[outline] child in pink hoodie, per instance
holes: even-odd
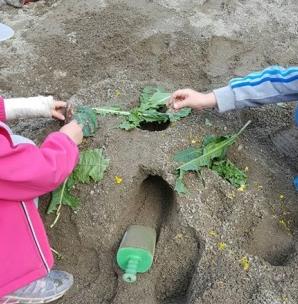
[[[15,119],[41,117],[52,117],[63,120],[64,116],[59,112],[67,105],[62,101],[56,101],[51,97],[39,97],[27,98],[4,99],[0,96],[0,303],[48,303],[61,297],[73,284],[73,276],[63,271],[52,270],[53,258],[43,224],[35,204],[35,198],[53,190],[59,186],[72,171],[77,163],[79,154],[78,147],[83,138],[82,127],[73,121],[62,127],[60,131],[51,133],[38,148],[30,140],[14,135],[4,121]],[[0,42],[1,40],[1,26],[0,28]]]

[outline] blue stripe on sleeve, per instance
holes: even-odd
[[[269,68],[264,70],[260,73],[252,73],[245,77],[241,78],[235,78],[230,81],[230,84],[233,85],[236,83],[241,82],[245,82],[251,80],[259,79],[266,75],[279,75],[283,77],[285,77],[294,73],[298,73],[298,67],[293,67],[285,70],[283,69]]]
[[[298,75],[295,75],[295,76],[288,78],[275,78],[267,77],[263,78],[258,81],[252,82],[248,81],[244,82],[240,82],[235,84],[231,84],[232,89],[238,88],[240,87],[249,86],[253,87],[261,84],[268,81],[274,83],[289,83],[298,80]]]

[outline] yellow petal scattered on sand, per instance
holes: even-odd
[[[226,243],[222,242],[219,242],[217,245],[219,250],[223,250],[222,251],[226,249],[227,246]]]
[[[283,219],[279,219],[278,223],[287,231],[289,235],[292,235],[292,232],[290,228],[290,224],[287,220]]]
[[[196,140],[192,139],[191,142],[193,144],[197,143],[196,142]]]
[[[244,169],[245,172],[248,172],[249,168],[246,166]]]
[[[235,192],[230,192],[225,195],[230,199],[232,199],[236,197],[236,196]]]
[[[283,194],[280,194],[279,197],[282,201],[285,197]]]
[[[249,271],[248,270],[250,266],[250,263],[247,257],[246,256],[244,257],[240,260],[240,263],[242,267],[245,271]]]
[[[119,91],[118,88],[115,92],[115,96],[118,97],[121,95],[120,89]]]
[[[255,182],[254,185],[255,189],[256,187],[258,191],[259,190],[263,189],[263,186]]]
[[[179,233],[175,236],[174,240],[175,238],[175,240],[179,240],[183,239],[183,234]]]
[[[247,185],[243,184],[236,190],[243,192],[246,190],[246,186]]]
[[[208,232],[209,236],[216,237],[218,236],[218,233],[216,231],[212,230]]]
[[[123,181],[122,177],[118,176],[115,176],[115,183],[117,184],[121,184]]]
[[[280,300],[281,300],[283,304],[289,303],[289,300],[287,296],[282,296]]]

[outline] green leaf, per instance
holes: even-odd
[[[191,109],[189,108],[184,108],[182,109],[177,112],[170,112],[168,111],[167,113],[170,121],[172,122],[180,120],[182,118],[186,117],[191,113]]]
[[[53,191],[50,203],[47,212],[49,214],[57,210],[57,209],[61,204],[69,206],[73,209],[77,209],[80,203],[80,199],[70,193],[74,186],[78,183],[89,183],[92,181],[98,182],[102,180],[109,163],[109,160],[104,157],[102,149],[94,149],[81,152],[80,157],[80,161],[78,165],[73,172],[63,184]]]
[[[210,141],[210,137],[207,145],[203,147],[203,154],[197,158],[190,161],[182,165],[178,168],[179,170],[188,171],[198,171],[200,170],[202,166],[206,166],[210,167],[210,163],[212,159],[216,158],[220,158],[224,156],[226,154],[227,148],[233,144],[238,137],[245,129],[249,124],[250,120],[239,132],[231,136],[225,137],[214,138],[214,136],[212,141]]]
[[[141,105],[145,108],[150,109],[157,109],[161,108],[165,106],[168,99],[170,98],[171,94],[162,92],[159,91],[159,92],[154,93],[148,100],[145,104],[145,102]]]
[[[184,190],[183,177],[186,172],[191,171],[199,172],[204,167],[213,168],[223,177],[228,179],[232,184],[236,185],[243,181],[245,178],[242,171],[240,170],[230,162],[221,163],[220,161],[225,160],[228,148],[234,143],[239,136],[246,128],[250,123],[250,121],[243,126],[239,132],[231,136],[223,136],[219,137],[213,136],[208,136],[204,139],[201,147],[196,149],[190,148],[180,152],[175,155],[174,159],[179,162],[185,162],[177,168],[177,172],[178,176],[176,184],[177,192],[180,193],[185,193]]]
[[[199,157],[203,152],[203,150],[199,148],[200,149],[193,147],[189,147],[191,148],[188,148],[175,154],[174,158],[173,159],[177,162],[182,162],[182,163],[191,161],[192,160]]]
[[[192,109],[184,108],[177,112],[165,112],[167,100],[170,98],[171,94],[160,87],[147,86],[143,89],[140,95],[140,105],[134,108],[129,111],[122,111],[119,107],[101,108],[93,108],[94,112],[100,115],[104,116],[108,114],[124,116],[125,120],[120,124],[120,128],[127,130],[139,127],[144,122],[151,122],[164,123],[169,121],[171,122],[179,120],[189,115]]]
[[[182,176],[176,179],[175,192],[176,190],[178,194],[185,194],[187,193],[187,189],[184,184],[183,179],[183,174]]]
[[[228,160],[222,160],[224,161],[215,162],[212,166],[212,170],[229,182],[234,186],[237,188],[241,187],[241,186],[246,184],[247,180],[247,175],[240,169],[230,161]]]
[[[83,133],[84,137],[88,137],[93,136],[96,131],[97,127],[98,127],[96,114],[94,110],[92,108],[85,106],[81,106],[76,109],[75,115],[74,113],[74,118],[78,123],[83,125]]]
[[[75,181],[82,183],[89,183],[92,181],[98,182],[98,181],[102,180],[104,173],[108,166],[109,160],[104,157],[102,149],[95,149],[93,150],[89,150],[81,152],[80,156],[80,160],[78,165],[73,173]]]
[[[76,209],[78,206],[80,202],[78,198],[72,195],[71,195],[70,191],[72,190],[73,184],[73,178],[72,178],[70,179],[69,179],[52,192],[52,195],[50,203],[47,210],[47,214],[49,214],[57,210],[58,206],[62,204],[70,206],[72,209]]]
[[[127,131],[132,129],[135,128],[135,124],[132,123],[128,121],[124,121],[118,126],[122,129],[127,130]]]
[[[158,104],[159,102],[160,97],[167,97],[165,96],[161,96],[158,94],[164,94],[171,95],[165,91],[164,88],[157,86],[146,86],[148,87],[144,87],[140,95],[140,106],[146,108],[147,104],[151,102],[154,104]],[[165,104],[164,102],[163,105]]]

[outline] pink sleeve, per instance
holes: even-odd
[[[4,100],[0,95],[0,121],[5,121],[6,119],[6,117],[4,105]]]
[[[22,144],[12,147],[9,141],[5,137],[0,135],[0,200],[8,200],[15,201],[28,200],[34,198],[51,191],[58,187],[72,171],[77,163],[79,153],[76,144],[66,135],[60,132],[54,132],[47,137],[40,148],[30,144]]]

